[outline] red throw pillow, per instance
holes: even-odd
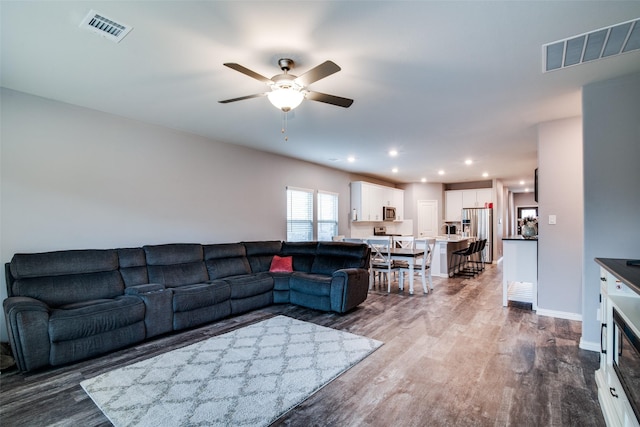
[[[274,254],[270,268],[269,272],[293,272],[292,265],[292,256],[280,257]]]

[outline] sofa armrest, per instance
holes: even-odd
[[[135,296],[141,299],[145,305],[145,326],[146,330],[145,337],[148,338],[166,333],[173,330],[173,311],[172,307],[173,297],[173,291],[160,284],[143,284],[125,288],[125,294]]]
[[[125,289],[125,294],[130,295],[134,295],[136,296],[153,292],[157,292],[165,290],[165,286],[161,284],[142,284],[140,285],[130,286]]]
[[[22,371],[29,371],[40,367],[49,365],[50,350],[49,323],[49,307],[41,301],[28,297],[10,297],[2,301],[7,325],[8,335],[13,354],[18,367]]]
[[[344,269],[336,270],[332,275],[330,300],[331,298],[331,310],[340,313],[344,313],[354,308],[361,303],[365,301],[368,295],[369,281],[369,275],[367,269],[355,268]]]

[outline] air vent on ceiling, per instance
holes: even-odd
[[[543,73],[604,58],[640,49],[640,18],[562,40],[543,45]]]
[[[117,43],[118,43],[134,28],[121,22],[117,22],[101,13],[91,10],[83,20],[80,25],[80,28],[86,29],[104,37]]]

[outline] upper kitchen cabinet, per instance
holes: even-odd
[[[351,182],[351,211],[356,210],[356,218],[351,220],[362,221],[383,221],[383,206],[391,206],[396,208],[396,220],[403,220],[404,198],[404,190],[373,184],[362,181]]]
[[[463,192],[458,190],[453,190],[449,191],[445,191],[445,221],[451,222],[454,221],[461,221],[461,213],[463,206]]]
[[[492,203],[492,189],[488,188],[489,189],[484,189],[462,190],[462,208],[474,208],[485,207],[485,204]]]
[[[445,191],[445,221],[452,222],[457,222],[461,221],[461,212],[463,208],[474,208],[485,207],[485,203],[491,203],[492,199],[493,189],[489,188],[483,189],[457,190],[451,190]]]

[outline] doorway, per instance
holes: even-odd
[[[524,218],[531,217],[538,218],[538,206],[532,206],[528,207],[517,207],[517,218],[516,222],[517,226],[517,234],[520,235],[521,233],[521,229],[520,220]]]
[[[418,225],[417,231],[418,237],[435,237],[438,233],[439,229],[438,224],[438,200],[417,200],[417,213]]]

